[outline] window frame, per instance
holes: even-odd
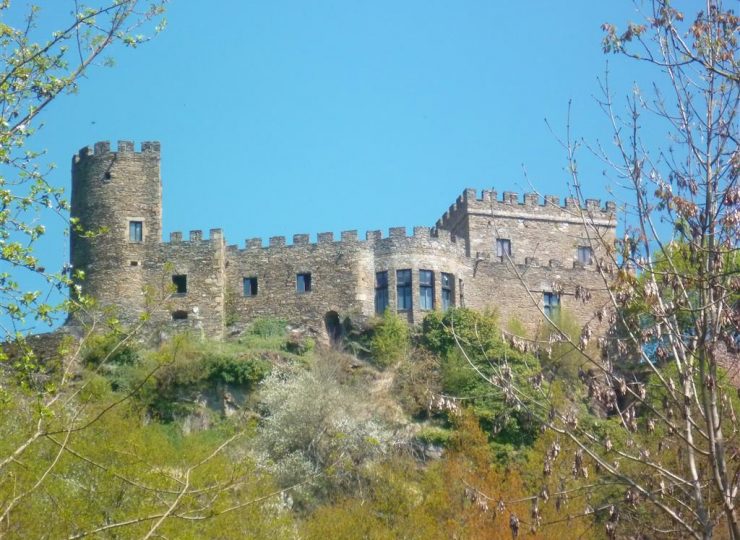
[[[242,289],[243,297],[249,298],[254,297],[258,295],[258,276],[247,276],[242,278]],[[249,282],[249,289],[247,289],[247,285]]]
[[[443,311],[446,311],[455,306],[455,297],[454,293],[455,287],[455,278],[454,274],[443,272],[441,274],[441,299]]]
[[[495,243],[496,251],[496,256],[503,258],[505,255],[511,258],[512,254],[512,248],[511,239],[507,238],[496,238],[496,245]]]
[[[128,241],[131,243],[144,243],[144,220],[140,219],[129,219],[128,222],[129,227],[128,234]]]
[[[582,245],[577,247],[577,258],[578,262],[584,265],[589,265],[593,263],[594,254],[592,246],[586,246]],[[588,260],[582,255],[587,254],[587,259]]]
[[[389,308],[388,271],[387,270],[375,271],[375,312],[377,315],[381,315]],[[382,277],[382,280],[378,279]]]
[[[396,271],[396,287],[397,299],[396,306],[398,312],[405,312],[413,310],[413,278],[411,269],[400,269]],[[404,280],[400,280],[402,275],[404,276]],[[407,281],[405,278],[407,276]]]
[[[561,301],[560,294],[550,291],[543,291],[543,311],[546,316],[551,319],[555,317],[560,313],[561,305]]]
[[[296,274],[296,293],[303,294],[308,293],[312,291],[312,276],[311,272],[300,272]]]
[[[419,269],[419,287],[420,309],[424,311],[430,311],[435,309],[434,295],[435,290],[434,283],[435,275],[434,271],[426,269]]]

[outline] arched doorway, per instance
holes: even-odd
[[[332,346],[337,345],[341,340],[343,332],[342,331],[342,325],[338,313],[335,311],[328,311],[324,318],[325,328],[330,342]]]

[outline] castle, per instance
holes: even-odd
[[[608,299],[605,280],[596,269],[604,255],[600,246],[613,244],[617,210],[613,202],[601,207],[598,200],[588,200],[582,208],[575,199],[566,198],[562,207],[557,197],[526,194],[520,203],[516,193],[504,192],[501,200],[495,192],[467,189],[432,227],[414,227],[410,236],[405,227],[391,228],[387,236],[378,231],[369,231],[362,240],[355,231],[344,231],[338,239],[331,233],[319,233],[314,243],[307,234],[296,234],[289,245],[282,236],[270,238],[266,247],[261,238],[248,239],[243,246],[228,245],[220,229],[211,229],[208,239],[199,231],[190,231],[188,239],[173,231],[168,242],[162,241],[162,185],[160,175],[160,144],[144,141],[137,152],[132,142],[119,140],[116,152],[107,141],[83,148],[73,157],[71,213],[85,230],[105,230],[101,235],[72,234],[70,247],[72,267],[85,273],[79,287],[102,305],[117,305],[122,321],[134,322],[145,309],[144,287],[164,285],[173,295],[153,312],[154,322],[169,328],[197,328],[209,337],[222,338],[232,326],[243,327],[259,316],[279,317],[329,338],[339,336],[341,320],[365,321],[389,308],[416,324],[429,312],[459,305],[476,309],[495,308],[505,322],[514,316],[532,331],[543,319],[542,314],[564,309],[584,325]],[[591,297],[591,302],[583,303],[584,294]]]

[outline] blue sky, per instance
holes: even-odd
[[[616,95],[628,95],[634,80],[646,72],[640,65],[601,53],[602,23],[641,19],[631,1],[390,1],[210,1],[206,3],[181,0],[169,4],[167,31],[137,50],[114,50],[115,68],[94,67],[81,83],[79,94],[59,98],[43,115],[44,127],[33,140],[58,166],[50,181],[68,188],[70,156],[81,147],[102,140],[161,140],[164,195],[164,232],[222,227],[229,243],[242,244],[246,237],[348,230],[386,229],[392,226],[431,225],[466,187],[525,192],[532,186],[542,193],[568,195],[565,153],[545,123],[546,117],[558,134],[564,134],[570,99],[572,132],[591,141],[612,139],[608,124],[594,100],[608,58]],[[610,182],[584,149],[580,157],[586,196],[607,199]],[[48,268],[61,267],[68,249],[60,227],[52,227],[41,249]],[[47,0],[46,13],[57,18],[72,2]]]

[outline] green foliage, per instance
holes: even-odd
[[[393,386],[393,395],[405,412],[412,417],[420,418],[428,415],[430,402],[434,396],[439,395],[442,387],[441,378],[440,362],[438,357],[429,351],[419,348],[415,348],[397,365]]]
[[[565,339],[560,339],[564,334],[574,343],[578,345],[582,327],[567,310],[561,309],[552,319],[556,325],[557,329],[548,324],[542,327],[541,334],[536,337],[539,341],[551,343],[548,355],[543,356],[542,364],[554,378],[563,381],[572,386],[578,379],[579,370],[593,366],[593,362],[589,358],[588,352],[592,352],[589,357],[593,358],[598,357],[597,351],[588,351],[586,354]]]
[[[386,310],[384,314],[375,322],[370,343],[371,359],[378,365],[382,367],[387,367],[401,360],[406,355],[409,345],[409,325],[405,320],[390,310]]]
[[[480,312],[464,308],[454,308],[442,313],[434,311],[423,320],[422,331],[423,343],[428,349],[441,355],[445,355],[460,345],[472,351],[480,351],[482,347],[501,342],[498,338],[500,334],[497,315],[493,311]]]
[[[490,434],[491,443],[496,449],[500,460],[508,460],[521,448],[530,445],[537,439],[541,419],[526,410],[526,403],[521,403],[506,391],[507,385],[520,387],[535,395],[546,391],[547,383],[541,379],[537,388],[532,381],[542,376],[541,362],[535,356],[514,349],[502,340],[496,317],[493,313],[481,313],[459,307],[443,314],[433,313],[424,318],[422,342],[431,350],[440,355],[442,391],[445,395],[454,396],[471,407],[484,430]],[[498,385],[490,384],[493,379],[500,381]]]
[[[202,360],[203,371],[206,373],[206,380],[216,382],[216,381],[246,386],[251,388],[264,379],[271,372],[271,364],[267,361],[263,359],[255,357],[250,358],[248,357],[237,358],[223,355],[211,354],[205,356]]]
[[[290,516],[282,511],[277,497],[262,498],[275,490],[269,475],[255,467],[252,460],[237,452],[239,439],[227,445],[228,440],[237,433],[231,426],[187,436],[162,424],[142,425],[136,411],[126,406],[111,408],[85,429],[66,436],[64,432],[48,435],[27,450],[21,462],[8,464],[0,478],[0,499],[4,505],[17,495],[22,494],[1,530],[4,538],[63,538],[131,521],[131,525],[114,527],[92,537],[142,538],[156,522],[145,518],[153,514],[161,515],[175,503],[176,513],[202,518],[193,520],[166,519],[158,531],[160,538],[261,538],[288,537],[292,526]],[[37,418],[27,412],[25,401],[13,399],[12,423],[0,419],[0,455],[6,456],[35,429]],[[79,421],[89,422],[101,408],[111,406],[110,397],[89,395],[71,403],[93,409]],[[52,474],[45,476],[42,490],[30,489],[58,456]],[[177,500],[186,479],[188,492]]]
[[[254,319],[249,328],[246,334],[263,338],[273,338],[277,337],[284,338],[287,334],[287,323],[284,319],[265,317]]]
[[[96,334],[89,337],[85,343],[83,353],[83,358],[86,364],[93,366],[100,366],[101,364],[112,365],[133,365],[137,363],[139,359],[139,353],[136,346],[122,341],[125,337],[120,334],[115,332],[111,332],[106,334]]]
[[[98,0],[89,3],[87,7],[72,5],[67,20],[52,20],[44,9],[20,3],[0,2],[0,104],[3,113],[0,123],[0,311],[13,322],[5,327],[27,328],[29,318],[47,325],[70,306],[67,302],[57,305],[49,303],[49,293],[55,289],[63,290],[72,285],[72,276],[63,271],[55,273],[48,271],[35,253],[36,242],[47,232],[44,222],[55,214],[64,214],[70,209],[61,189],[48,184],[47,177],[56,165],[44,162],[44,151],[33,146],[41,114],[49,104],[64,94],[76,91],[80,80],[108,48],[117,43],[141,43],[147,40],[146,30],[156,33],[162,26],[155,21],[162,16],[165,0],[141,1]],[[44,36],[38,28],[61,28]],[[72,219],[69,224],[73,230],[80,227],[79,221]],[[135,27],[141,34],[131,35]],[[28,286],[37,290],[25,290]]]
[[[432,426],[426,426],[417,433],[416,438],[423,443],[438,446],[447,446],[450,442],[453,435],[451,430],[444,428]]]

